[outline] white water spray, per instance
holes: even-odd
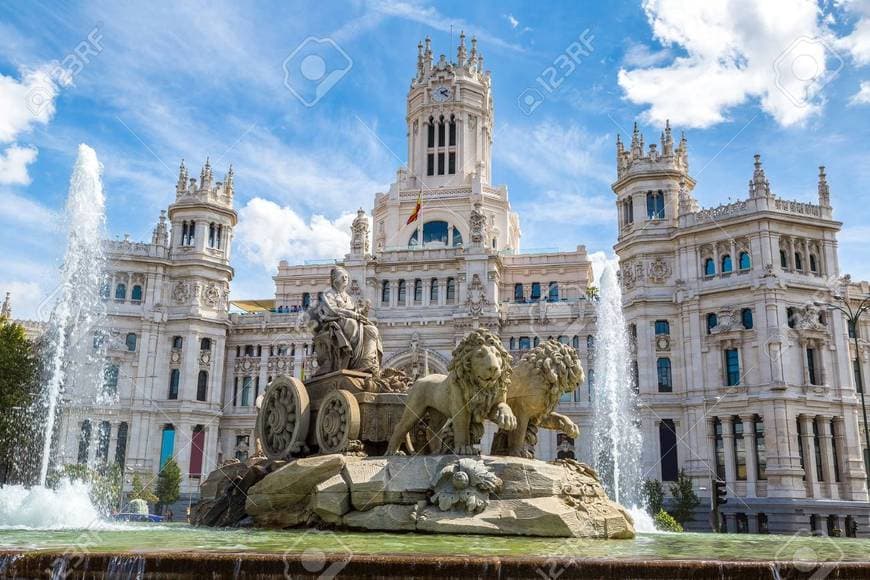
[[[605,487],[615,501],[627,506],[641,505],[641,457],[642,441],[637,412],[637,401],[631,364],[631,356],[622,305],[621,291],[614,267],[608,264],[602,274],[600,284],[600,297],[597,309],[597,327],[594,358],[595,380],[593,404],[593,461]]]
[[[50,463],[52,440],[61,397],[65,393],[98,393],[102,384],[103,356],[93,348],[94,332],[99,331],[105,315],[105,309],[100,293],[105,267],[102,241],[105,237],[105,202],[101,179],[101,166],[94,149],[81,143],[70,183],[64,221],[68,239],[59,285],[55,293],[56,300],[46,336],[49,342],[48,375],[42,401],[45,414],[39,485],[44,487]]]

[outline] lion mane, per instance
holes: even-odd
[[[454,348],[448,370],[453,373],[463,399],[467,403],[472,415],[472,441],[478,441],[483,433],[483,423],[499,400],[507,393],[512,377],[512,358],[497,335],[486,329],[481,329],[468,335]],[[489,348],[496,352],[501,361],[502,372],[493,380],[485,383],[476,377],[472,368],[472,356],[481,348]]]
[[[550,339],[526,353],[519,361],[518,366],[526,365],[535,370],[548,387],[546,392],[548,413],[552,411],[557,405],[562,394],[573,391],[580,384],[584,382],[585,378],[579,356],[575,349],[561,343],[554,339]]]

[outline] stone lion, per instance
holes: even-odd
[[[416,381],[408,391],[404,412],[393,433],[386,454],[398,454],[403,441],[409,452],[413,452],[408,435],[418,422],[428,412],[431,425],[452,426],[452,452],[461,455],[476,454],[474,443],[479,440],[483,432],[483,421],[489,419],[496,423],[501,430],[510,431],[516,427],[516,418],[505,400],[511,380],[511,358],[498,337],[488,330],[478,329],[466,336],[453,351],[447,375],[431,374]]]
[[[571,392],[586,379],[576,350],[555,340],[551,339],[526,353],[514,368],[511,382],[508,389],[507,402],[516,417],[517,428],[513,430],[500,430],[495,436],[492,447],[492,455],[508,455],[532,458],[534,446],[537,441],[537,431],[538,427],[560,431],[574,439],[579,433],[579,428],[571,419],[554,411],[563,393]]]

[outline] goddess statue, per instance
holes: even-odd
[[[308,314],[311,321],[318,366],[314,377],[341,370],[355,370],[369,372],[375,377],[379,377],[383,351],[378,329],[366,316],[367,307],[364,303],[356,301],[347,291],[349,283],[349,274],[343,267],[334,267],[330,274],[330,288],[324,292],[320,301],[309,309]]]

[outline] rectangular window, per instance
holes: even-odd
[[[241,405],[246,407],[251,405],[251,395],[253,384],[253,379],[250,375],[243,378],[242,392],[241,399]]]
[[[860,360],[856,359],[857,360],[853,360],[853,366],[854,382],[856,389],[857,393],[863,393],[863,384],[860,364]]]
[[[533,301],[539,301],[541,297],[541,286],[539,282],[533,282],[531,288],[531,292],[530,299]]]
[[[202,426],[197,425],[194,429],[192,434],[189,467],[189,476],[194,478],[201,477],[205,442],[204,438],[205,434]]]
[[[161,449],[159,467],[161,469],[163,468],[168,460],[172,458],[174,450],[175,428],[171,425],[166,425],[162,432]]]
[[[726,374],[726,382],[727,386],[736,386],[740,384],[740,378],[739,357],[737,349],[726,349],[725,352]]]
[[[660,447],[661,481],[676,481],[678,476],[677,439],[675,429],[674,421],[670,419],[663,419],[659,425]]]
[[[662,357],[657,360],[658,391],[664,393],[669,393],[673,391],[672,382],[671,362],[669,358]]]
[[[836,436],[832,442],[833,468],[835,477],[835,481],[839,483],[841,481],[840,470],[840,463],[838,450],[838,446],[836,442]],[[832,434],[836,434],[835,423],[833,419],[831,419],[829,429]]]
[[[238,381],[239,383],[238,377],[234,377],[233,391],[232,404],[234,407],[237,406],[238,394]]]
[[[456,122],[449,122],[449,146],[456,146]]]
[[[448,157],[448,174],[452,175],[456,173],[456,156],[455,152],[449,152]]]
[[[734,432],[734,448],[736,467],[736,478],[741,481],[746,480],[747,476],[746,465],[746,453],[743,422],[739,418],[735,418],[733,426]]]
[[[445,171],[445,160],[444,153],[438,153],[438,175],[444,175]]]
[[[821,444],[817,422],[815,419],[812,422],[813,444],[815,452],[816,475],[817,481],[824,481],[822,466],[822,461]]]
[[[427,175],[430,176],[434,175],[434,155],[433,153],[429,153],[428,155],[427,153]]]
[[[766,450],[766,443],[764,437],[764,424],[763,420],[760,416],[756,416],[754,421],[755,435],[755,452],[757,468],[757,474],[758,480],[766,480],[766,467],[767,463]]]
[[[666,320],[655,320],[655,332],[656,336],[665,335],[669,335],[670,333],[669,322]]]
[[[442,121],[438,125],[438,146],[442,148],[445,144],[445,125],[442,118]]]
[[[805,457],[801,427],[800,421],[800,417],[796,417],[797,437],[798,448],[800,465],[803,472],[803,479],[806,480],[806,472]]]
[[[809,382],[812,385],[817,385],[817,379],[815,359],[816,355],[814,348],[807,348],[806,351],[807,368],[808,372]]]
[[[427,125],[427,146],[432,149],[435,145],[435,131],[434,124],[430,122]]]

